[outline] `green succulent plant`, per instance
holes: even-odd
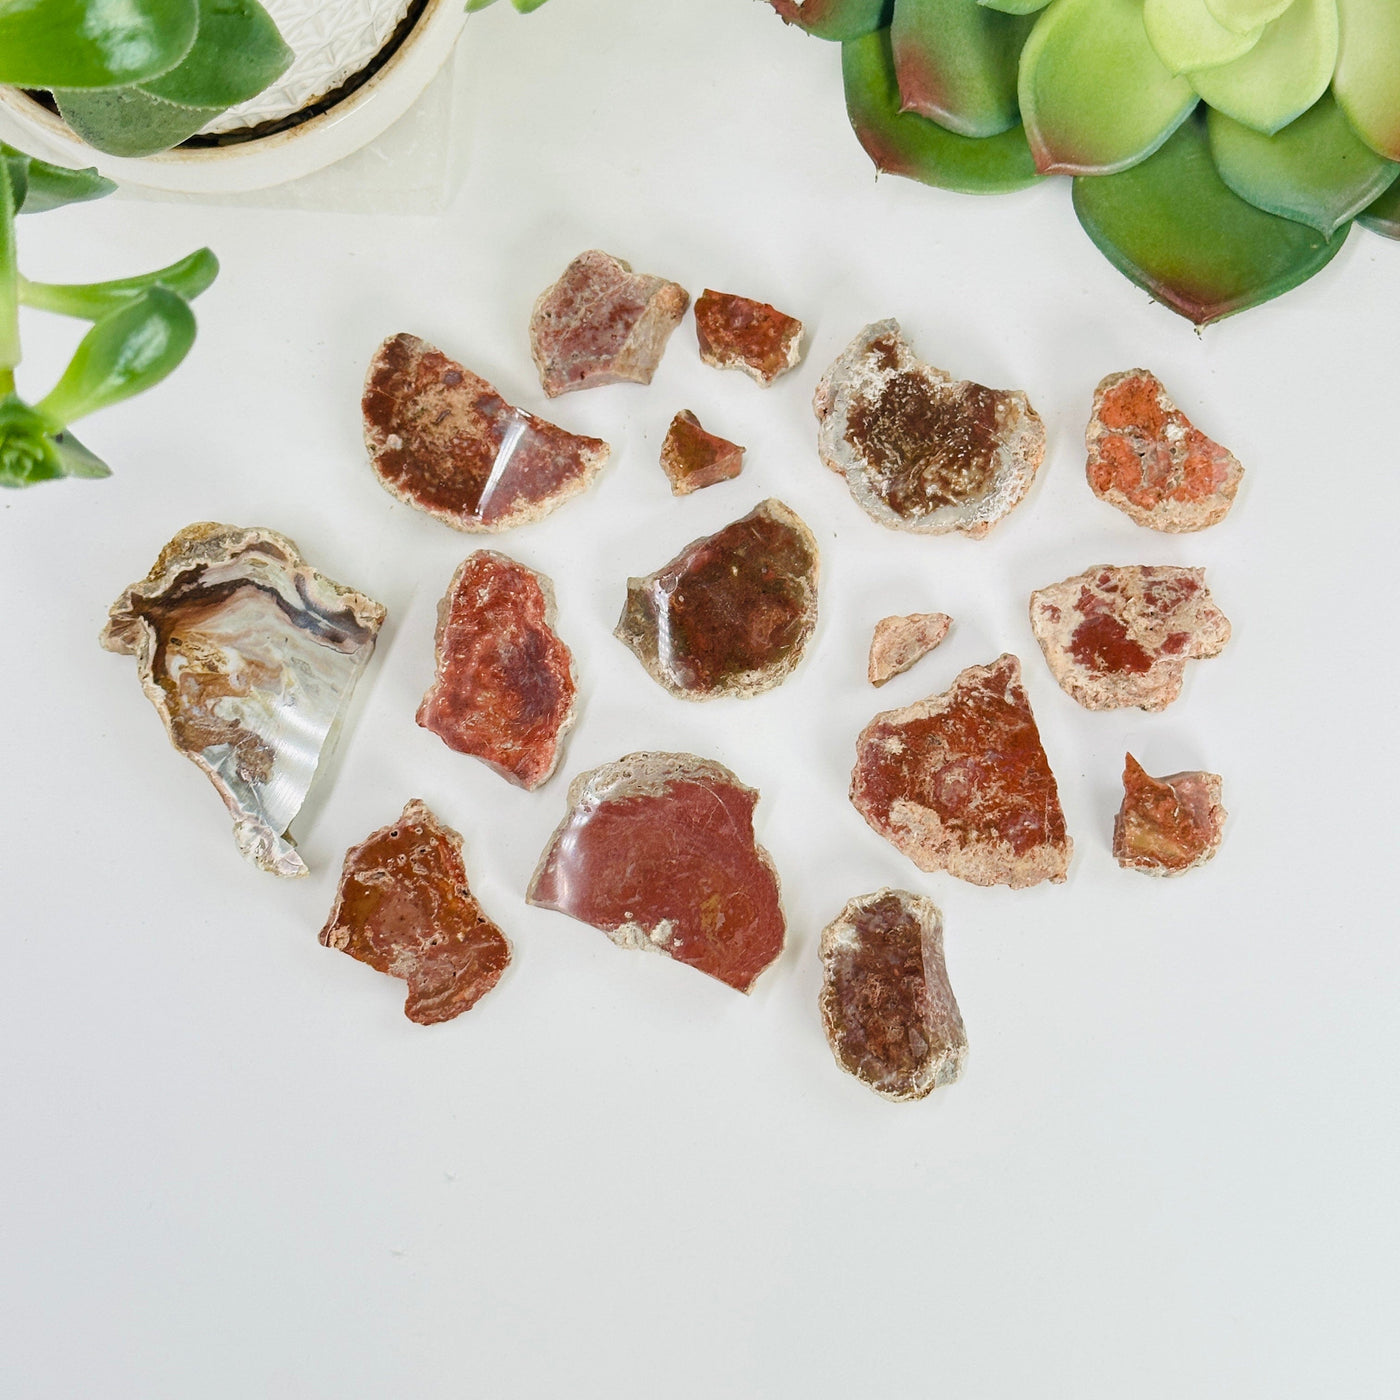
[[[1354,221],[1394,239],[1400,230],[1400,0],[769,0],[783,19],[842,44],[847,109],[856,134],[879,169],[966,193],[1016,190],[1054,173],[1073,176],[1073,206],[1085,230],[1114,265],[1170,307],[1201,325],[1277,296],[1319,271],[1338,252]]]

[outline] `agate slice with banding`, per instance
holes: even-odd
[[[619,947],[659,951],[746,993],[782,950],[786,933],[777,875],[767,852],[754,840],[753,811],[759,795],[721,764],[686,754],[638,752],[579,776],[570,787],[568,814],[550,839],[527,894],[529,903],[566,913],[605,932]]]
[[[554,631],[554,597],[549,580],[510,558],[492,551],[478,551],[463,561],[439,607],[436,641],[437,673],[417,712],[417,724],[437,734],[450,748],[477,757],[512,782],[530,791],[546,781],[558,763],[563,735],[573,723],[576,691],[571,653]]]
[[[674,494],[678,496],[737,477],[742,469],[745,448],[705,430],[693,412],[682,410],[672,420],[661,450],[660,461]]]
[[[1088,481],[1094,493],[1141,525],[1165,532],[1193,532],[1223,521],[1233,502],[1244,470],[1233,454],[1198,430],[1168,396],[1162,383],[1147,370],[1136,369],[1108,376],[1098,386],[1086,435]]]
[[[871,827],[926,871],[942,870],[976,885],[1006,884],[1014,889],[1065,878],[1072,849],[1057,789],[1022,682],[1018,658],[1007,653],[990,665],[964,669],[949,690],[907,707],[878,714],[859,737],[850,795],[852,802]]]
[[[143,689],[161,717],[173,745],[209,776],[234,820],[234,837],[241,851],[262,869],[285,877],[308,873],[286,832],[308,794],[327,740],[373,650],[385,608],[311,569],[290,539],[271,531],[204,523],[185,528],[166,545],[146,578],[126,589],[113,605],[101,641],[108,650],[135,656]]]
[[[649,675],[673,695],[692,701],[722,696],[751,697],[777,686],[795,669],[816,624],[819,561],[815,539],[801,519],[780,501],[771,499],[712,536],[695,541],[655,574],[628,580],[628,597],[614,634],[638,656]]]
[[[1125,760],[1123,800],[1114,824],[1113,853],[1120,866],[1156,876],[1178,876],[1209,862],[1220,847],[1226,813],[1221,803],[1222,780],[1219,775],[1202,771],[1186,771],[1158,779],[1151,777],[1130,753]]]
[[[607,460],[611,449],[602,440],[574,435],[506,402],[493,386],[417,337],[403,333],[385,340],[371,362],[362,399],[366,446],[377,478],[393,496],[457,529],[470,532],[495,532],[538,519],[587,487]]]
[[[928,897],[888,888],[850,901],[822,934],[820,952],[824,976],[819,1005],[827,1038],[840,1067],[889,1100],[916,1100],[959,1078],[967,1052],[967,1038],[945,968],[941,912]]]
[[[650,384],[670,336],[690,305],[688,293],[677,284],[656,276],[633,273],[627,263],[595,249],[575,257],[558,281],[536,300],[530,323],[531,350],[545,393],[552,398],[574,390],[622,382]]]
[[[943,642],[951,626],[951,617],[942,613],[916,614],[887,616],[877,623],[872,636],[867,669],[868,681],[878,688],[895,676],[904,673]]]
[[[844,477],[854,499],[876,521],[891,528],[936,534],[958,531],[976,539],[983,536],[1026,496],[1045,455],[1045,434],[1042,422],[1022,392],[995,390],[953,377],[918,360],[893,319],[867,325],[825,374],[816,391],[813,408],[820,422],[818,450],[826,466]]]
[[[426,805],[416,799],[408,802],[396,824],[377,830],[347,853],[332,912],[319,937],[323,945],[341,950],[371,967],[409,983],[404,1014],[419,1025],[447,1021],[466,1011],[496,985],[510,960],[510,946],[501,931],[484,913],[468,887],[459,834],[440,823]]]
[[[1029,620],[1052,672],[1063,689],[1084,707],[1095,711],[1134,706],[1153,712],[1163,709],[1179,696],[1187,660],[1217,656],[1230,637],[1230,623],[1214,604],[1204,582],[1204,570],[1166,566],[1101,566],[1032,593]]]
[[[766,303],[707,289],[695,304],[695,320],[701,360],[717,369],[739,369],[765,388],[800,362],[803,323]]]

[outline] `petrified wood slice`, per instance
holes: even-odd
[[[410,800],[396,824],[378,830],[347,852],[332,912],[319,936],[321,944],[340,950],[378,970],[408,982],[405,1015],[419,1024],[447,1021],[466,1011],[496,985],[510,960],[510,946],[499,928],[486,916],[469,889],[458,833],[440,823],[421,800]]]
[[[478,551],[463,561],[439,607],[436,640],[437,673],[417,712],[416,723],[438,735],[451,748],[477,757],[511,781],[530,791],[552,775],[560,755],[562,738],[574,721],[576,687],[571,653],[554,631],[554,598],[549,579],[494,551]]]
[[[570,787],[568,812],[548,844],[528,891],[528,902],[562,912],[604,931],[619,947],[656,950],[745,992],[782,951],[785,934],[777,874],[766,851],[755,843],[752,816],[759,794],[719,763],[684,754],[642,752],[582,774]]]
[[[1004,884],[1016,888],[1065,879],[1071,850],[1057,789],[1021,679],[1019,659],[1006,653],[991,665],[965,669],[947,691],[911,706],[878,714],[859,736],[850,796],[853,804],[872,827],[925,871],[942,870],[976,885]]]
[[[1221,802],[1222,780],[1219,775],[1202,771],[1187,771],[1154,780],[1130,753],[1125,757],[1124,798],[1114,824],[1113,853],[1120,866],[1156,876],[1177,876],[1207,863],[1216,853],[1222,841],[1226,813]]]
[[[660,460],[674,494],[679,496],[738,476],[742,469],[745,448],[704,430],[694,413],[682,409],[672,420],[661,450]]]
[[[943,642],[950,628],[952,619],[944,613],[920,613],[907,615],[894,615],[883,618],[875,626],[870,647],[867,672],[869,682],[876,687],[881,686],[894,676],[905,672]]]
[[[601,440],[575,435],[507,403],[493,386],[417,337],[401,333],[384,341],[370,364],[362,401],[366,445],[375,474],[390,494],[457,529],[470,532],[495,532],[543,517],[568,498],[584,490],[607,460],[611,449]]]
[[[734,295],[706,289],[695,305],[695,319],[700,355],[706,364],[722,369],[731,368],[741,370],[765,388],[800,361],[803,327],[800,321],[779,311],[769,304]]]

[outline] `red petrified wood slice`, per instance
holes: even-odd
[[[886,1098],[897,1101],[918,1099],[958,1078],[968,1050],[961,1014],[946,976],[940,911],[928,897],[888,888],[850,901],[822,935],[820,949],[823,972],[820,1006],[825,1032],[839,1066]]]
[[[1016,888],[1065,879],[1071,851],[1057,789],[1021,679],[1019,659],[1007,653],[990,665],[964,669],[949,690],[905,708],[878,714],[859,737],[850,800],[869,824],[924,871],[942,870],[976,885],[1004,884]]]
[[[675,495],[682,495],[738,476],[742,469],[744,448],[705,430],[693,412],[683,410],[674,416],[662,446],[660,460]]]
[[[690,297],[679,285],[659,277],[633,273],[627,263],[593,249],[575,257],[559,280],[538,297],[531,316],[530,333],[532,353],[545,393],[551,398],[575,390],[621,382],[650,384],[670,336],[686,312]]]
[[[705,363],[719,369],[733,368],[741,370],[765,388],[798,363],[801,355],[802,322],[765,303],[707,289],[695,304],[695,318],[700,354]]]
[[[1031,594],[1030,622],[1051,670],[1064,691],[1091,711],[1133,706],[1152,711],[1162,710],[1179,696],[1187,660],[1217,656],[1230,637],[1230,624],[1213,602],[1204,584],[1204,570],[1164,566],[1100,566]]]
[[[1233,502],[1244,470],[1232,453],[1195,428],[1169,397],[1160,381],[1147,370],[1136,369],[1107,376],[1098,386],[1086,435],[1088,481],[1094,493],[1141,525],[1166,532],[1190,532],[1206,528],[1224,519]]]
[[[628,580],[628,597],[614,634],[638,656],[649,675],[672,694],[692,701],[722,696],[750,697],[777,686],[797,665],[816,624],[818,561],[816,540],[798,516],[779,501],[770,499],[746,516],[709,537],[693,542],[656,574]]]
[[[451,748],[478,758],[527,791],[538,786],[552,774],[560,756],[562,736],[573,723],[576,690],[571,653],[554,631],[554,597],[549,580],[510,558],[491,551],[478,551],[463,561],[439,607],[436,641],[437,673],[417,712],[417,724],[437,734]]]
[[[951,617],[942,613],[923,613],[887,616],[878,622],[874,630],[868,658],[868,680],[873,685],[879,687],[896,675],[906,672],[924,656],[940,645],[946,637],[951,625]]]
[[[376,476],[392,495],[458,529],[471,532],[497,531],[540,518],[587,486],[609,457],[608,443],[574,435],[509,404],[486,382],[420,339],[403,333],[383,342],[371,363],[362,400],[366,444]]]
[[[635,753],[579,776],[569,788],[569,812],[552,837],[527,893],[530,903],[563,912],[604,931],[619,947],[657,950],[745,992],[782,951],[785,929],[777,876],[767,852],[755,843],[752,818],[758,795],[721,764],[687,754]]]
[[[1125,760],[1123,801],[1115,821],[1112,850],[1120,866],[1156,876],[1177,876],[1206,863],[1215,855],[1221,843],[1226,812],[1221,804],[1222,777],[1204,771],[1188,771],[1157,779],[1150,777],[1130,753]]]
[[[1045,453],[1045,427],[1022,392],[993,390],[949,375],[917,360],[894,319],[867,325],[830,368],[815,390],[814,409],[820,422],[819,451],[824,464],[845,478],[854,500],[877,522],[892,528],[937,534],[958,531],[980,539],[1028,493]]]
[[[461,852],[461,836],[440,823],[420,800],[408,802],[396,824],[376,831],[347,853],[333,909],[319,941],[409,984],[404,1014],[417,1023],[430,1024],[452,1019],[467,1010],[496,985],[510,960],[510,946],[499,928],[484,913],[469,889]]]

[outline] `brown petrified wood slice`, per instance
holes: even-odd
[[[1179,696],[1187,660],[1215,657],[1230,638],[1230,623],[1214,604],[1204,583],[1204,570],[1166,566],[1100,566],[1031,594],[1030,622],[1053,675],[1065,691],[1089,710],[1105,710],[1133,705],[1152,712],[1163,709]]]
[[[576,691],[571,653],[554,631],[554,598],[549,579],[494,551],[478,551],[463,561],[439,605],[436,638],[437,673],[417,712],[417,724],[437,734],[451,748],[478,758],[527,791],[540,785],[553,773],[560,754],[562,737],[573,723]]]
[[[629,578],[627,599],[614,634],[638,656],[649,675],[672,694],[692,701],[722,696],[751,697],[777,686],[798,664],[816,623],[819,560],[815,539],[800,518],[780,501],[771,499],[713,535],[693,542],[662,569],[644,578]]]
[[[419,338],[401,333],[383,342],[370,365],[362,402],[366,444],[374,471],[383,486],[399,499],[464,532],[495,532],[538,519],[587,487],[609,457],[610,447],[602,440],[574,435],[505,402],[494,387]]]
[[[497,983],[510,960],[510,946],[499,928],[486,916],[468,887],[459,834],[439,822],[425,804],[411,799],[396,823],[376,831],[347,853],[332,913],[319,935],[321,944],[340,950],[382,972],[408,982],[405,1015],[419,1024],[448,1021],[467,1010]]]
[[[968,1048],[963,1022],[945,970],[941,912],[929,898],[905,891],[886,888],[852,900],[823,932],[819,949],[824,973],[819,1005],[827,1038],[839,1066],[889,1100],[916,1100],[959,1077]]]
[[[765,388],[798,363],[801,356],[802,323],[767,304],[739,296],[706,289],[695,305],[695,318],[700,354],[706,364],[722,369],[731,368],[741,370]]]
[[[1045,428],[1023,392],[992,390],[951,376],[916,359],[897,322],[891,319],[867,325],[825,374],[816,391],[813,407],[820,422],[819,451],[824,464],[845,478],[854,500],[876,521],[892,528],[938,534],[957,530],[974,538],[983,536],[1026,496],[1045,454]]]
[[[548,844],[529,888],[528,902],[562,912],[604,931],[621,948],[656,950],[745,992],[782,951],[786,932],[776,872],[766,851],[755,843],[752,817],[759,794],[719,763],[686,754],[639,752],[580,775],[569,788],[569,811]]]
[[[601,251],[588,250],[573,260],[558,281],[537,298],[530,322],[531,350],[545,393],[551,398],[575,390],[621,382],[650,384],[669,338],[688,308],[689,296],[678,284],[656,276],[633,273],[628,264]]]
[[[940,645],[948,634],[952,619],[944,613],[920,613],[888,616],[877,622],[872,637],[868,660],[868,679],[873,686],[881,686],[894,676],[906,672],[924,656]]]
[[[1197,429],[1172,401],[1161,382],[1147,370],[1136,369],[1107,376],[1098,386],[1086,435],[1088,481],[1094,493],[1141,525],[1166,532],[1192,532],[1212,526],[1227,516],[1244,470],[1232,453]]]
[[[1124,798],[1114,824],[1113,853],[1120,866],[1156,876],[1177,876],[1207,863],[1216,853],[1221,843],[1226,813],[1221,803],[1222,780],[1219,775],[1202,771],[1187,771],[1154,780],[1130,753],[1125,757]]]
[[[1026,887],[1045,880],[1064,881],[1072,849],[1054,780],[1022,682],[1018,658],[1005,653],[991,665],[964,669],[949,690],[908,707],[878,714],[859,737],[850,795],[855,807],[873,828],[925,871],[943,870],[972,884]]]
[[[661,450],[660,460],[674,494],[679,496],[738,476],[742,469],[745,448],[704,430],[693,411],[681,410],[672,420]]]

